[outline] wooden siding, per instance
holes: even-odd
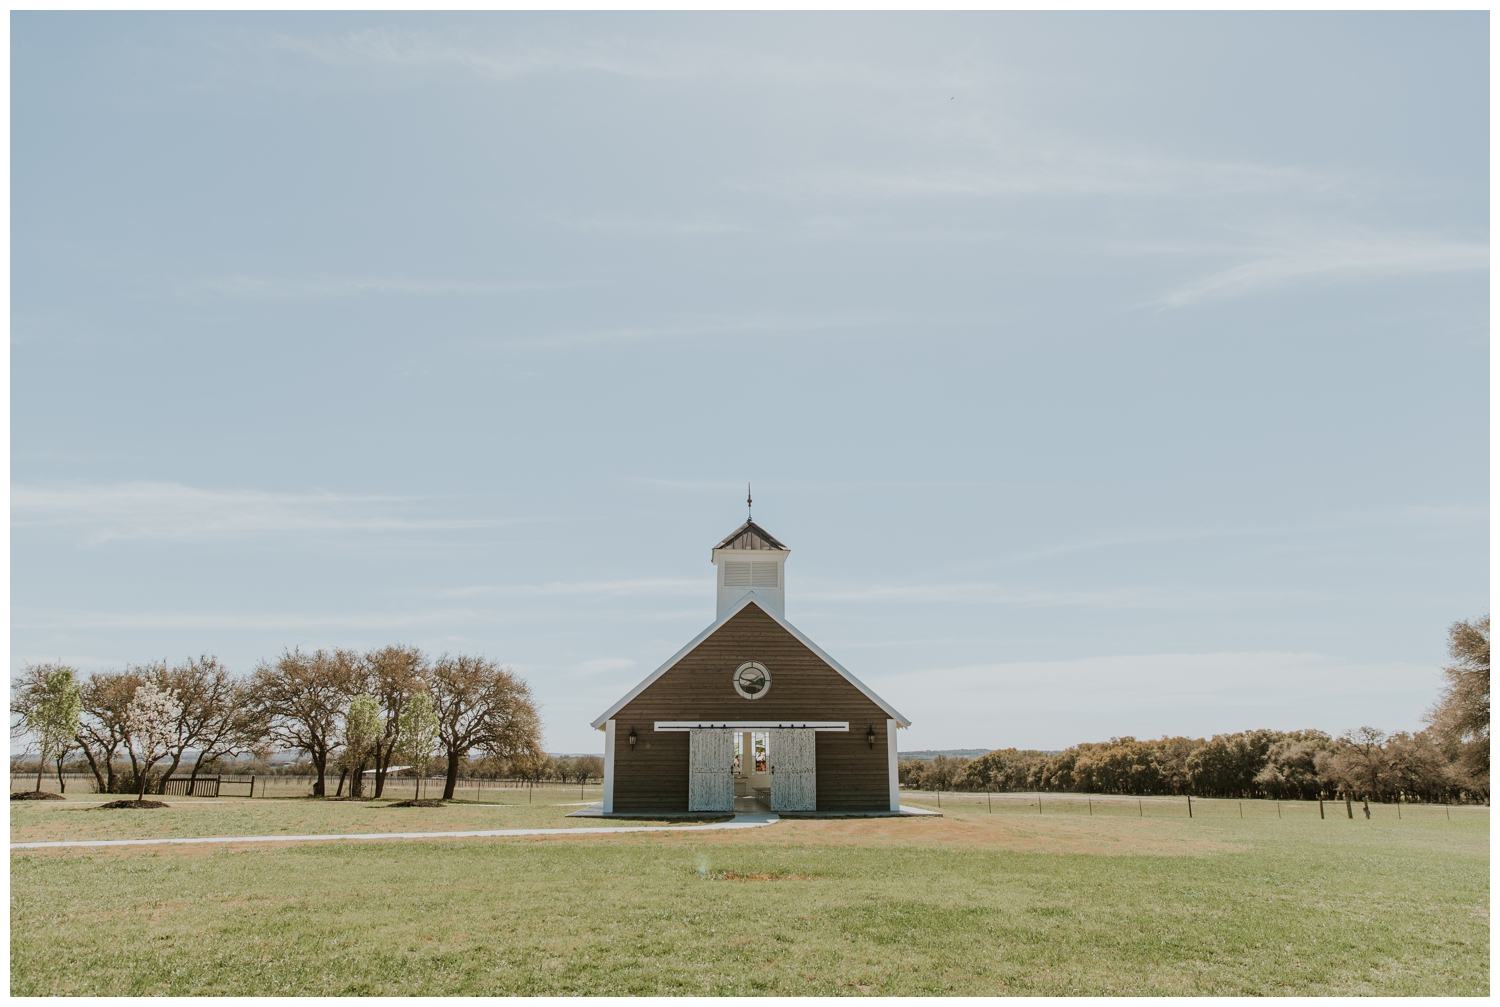
[[[850,732],[816,732],[817,807],[821,811],[888,810],[890,801],[886,741],[887,713],[755,605],[749,605],[613,716],[617,726],[613,809],[618,813],[688,810],[689,732],[654,732],[653,723],[670,720],[816,720],[849,722]],[[763,698],[749,701],[736,694],[731,679],[737,666],[754,659],[770,670],[772,686]],[[872,751],[865,735],[873,724],[877,738]],[[626,740],[633,727],[639,740],[633,751]]]

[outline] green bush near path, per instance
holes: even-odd
[[[1488,821],[1480,816],[1448,822],[1218,820],[1207,822],[990,816],[960,811],[946,819],[840,823],[785,823],[749,833],[660,834],[587,839],[475,841],[18,853],[12,854],[12,994],[137,994],[1295,994],[1478,995],[1488,994]],[[1174,856],[1002,849],[1009,841],[1068,851],[1091,837],[1144,849],[1176,843]]]

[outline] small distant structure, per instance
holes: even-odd
[[[785,619],[785,571],[789,549],[750,519],[711,550],[717,585],[717,614],[714,622],[591,724],[605,733],[603,813],[733,811],[737,797],[764,799],[772,811],[900,814],[896,731],[912,723]]]

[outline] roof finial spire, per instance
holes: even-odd
[[[747,481],[747,521],[752,520],[753,504],[753,498],[751,494],[751,484]]]

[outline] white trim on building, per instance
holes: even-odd
[[[760,721],[656,721],[652,727],[656,732],[725,729],[745,731],[762,731],[774,729],[808,729],[816,731],[849,731],[849,722],[817,721]]]
[[[747,606],[754,603],[779,625],[847,680],[902,727],[910,727],[911,721],[897,711],[780,615],[773,604],[759,597],[752,591],[747,594],[728,612],[724,614],[648,676],[591,724],[596,729],[605,729],[606,723],[628,704]]]
[[[898,721],[887,719],[888,762],[890,809],[894,813],[900,811],[897,734],[898,726]]]
[[[602,804],[602,812],[608,814],[613,813],[616,724],[614,720],[608,720],[604,726],[605,736],[605,751]]]

